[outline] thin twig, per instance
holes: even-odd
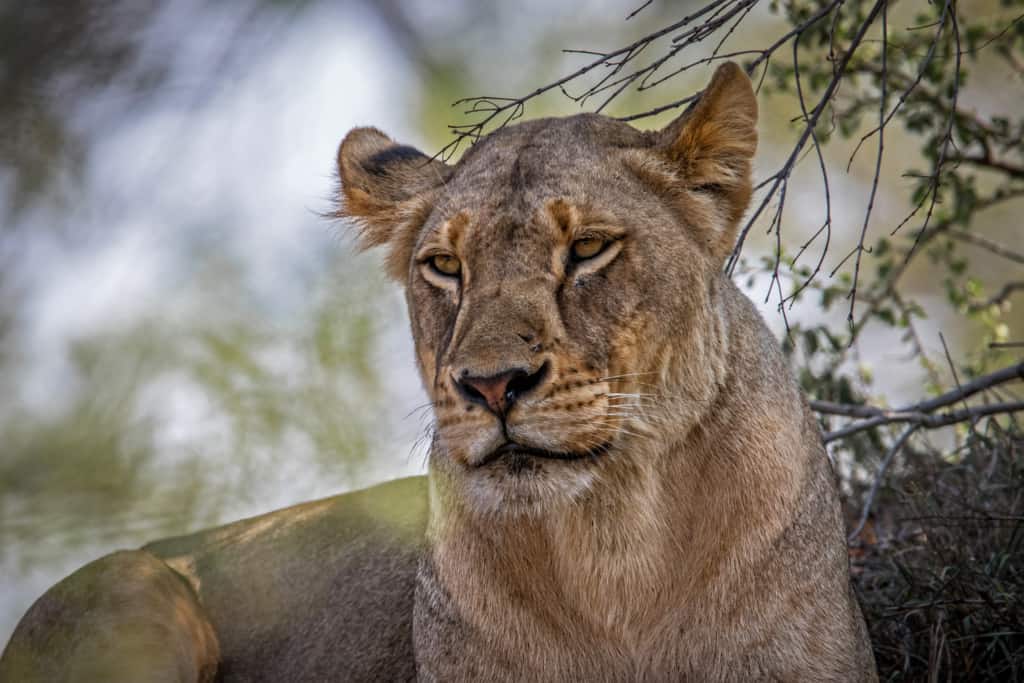
[[[940,331],[939,336],[943,349],[946,360],[958,391],[962,392],[962,386],[960,382],[959,375],[957,371],[944,336]],[[973,417],[969,423],[969,427],[972,434],[976,435],[976,428],[977,418]],[[965,397],[960,398],[966,411],[969,407]]]
[[[947,4],[951,5],[950,19],[956,49],[955,56],[955,63],[950,106],[946,129],[942,139],[942,143],[933,170],[929,184],[929,191],[925,196],[930,196],[930,201],[922,227],[906,255],[906,259],[911,258],[920,240],[920,236],[926,232],[939,196],[941,181],[941,176],[947,153],[952,140],[952,132],[957,109],[961,79],[961,60],[962,56],[956,0],[947,0]],[[894,236],[912,215],[921,207],[921,203],[910,214],[906,220],[902,223],[890,234]]]
[[[626,20],[628,21],[632,19],[650,5],[652,4],[653,0],[646,0],[642,5],[632,11],[627,15]]]
[[[885,474],[893,459],[913,433],[919,428],[916,424],[907,427],[885,455],[877,470],[867,497],[864,503],[858,524],[848,536],[847,542],[852,543],[862,531],[867,521],[876,496]]]
[[[880,133],[889,122],[903,106],[907,99],[918,87],[935,55],[935,50],[943,33],[951,3],[947,0],[943,5],[940,17],[933,25],[937,26],[926,55],[919,66],[916,76],[909,85],[905,87],[898,97],[896,104],[886,117],[881,121],[879,125],[863,135],[855,147],[848,160],[847,171],[849,170],[857,153],[863,144],[875,134]],[[883,84],[889,73],[875,74],[881,76]]]
[[[1024,252],[1018,252],[990,239],[972,232],[957,228],[950,228],[946,232],[949,236],[961,241],[971,244],[1014,262],[1024,264]]]
[[[886,116],[888,72],[887,50],[888,36],[887,13],[887,4],[884,4],[882,10],[882,43],[880,91],[879,105],[878,144],[875,167],[869,198],[862,227],[857,244],[855,248],[856,254],[852,283],[848,296],[850,303],[847,318],[848,324],[851,328],[854,323],[854,317],[862,257],[865,250],[864,244],[866,237],[871,215],[874,205],[881,171],[881,167],[884,151],[884,136]]]
[[[887,0],[877,0],[852,39],[848,48],[843,54],[834,76],[825,89],[821,97],[805,123],[804,129],[783,166],[773,175],[774,181],[758,206],[740,231],[736,244],[727,262],[725,272],[731,276],[750,229],[759,217],[773,196],[788,179],[819,118],[829,103],[843,78],[854,54],[875,19]],[[815,16],[814,22],[828,13],[823,10]],[[834,2],[826,6],[829,11],[839,4]],[[811,24],[805,23],[799,34]]]

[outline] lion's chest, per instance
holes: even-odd
[[[575,680],[598,681],[707,679],[706,662],[734,659],[736,653],[718,649],[710,659],[696,660],[693,652],[708,653],[712,641],[727,645],[715,626],[695,616],[683,596],[666,593],[656,606],[650,594],[608,593],[603,596],[557,595],[536,584],[534,593],[492,585],[487,591],[475,591],[473,600],[453,599],[449,584],[441,585],[431,566],[422,566],[418,577],[414,637],[420,680],[487,680],[500,681],[543,680]]]

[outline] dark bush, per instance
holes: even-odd
[[[891,474],[876,503],[876,513],[851,549],[852,571],[872,637],[881,681],[1024,681],[1024,461],[1024,435],[1017,431],[970,439],[970,446],[949,456],[911,450],[905,451],[905,466]],[[851,519],[860,511],[857,505],[850,505]]]

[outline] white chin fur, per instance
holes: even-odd
[[[581,467],[579,463],[544,462],[544,471],[515,473],[508,471],[498,463],[480,470],[464,472],[461,478],[461,486],[465,499],[465,503],[482,515],[522,516],[541,516],[557,508],[574,503],[591,488],[596,479],[596,474],[591,467]]]

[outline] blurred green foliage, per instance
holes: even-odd
[[[74,388],[43,411],[16,405],[0,417],[3,439],[0,546],[23,567],[58,558],[80,544],[130,544],[212,523],[240,507],[257,506],[268,485],[288,486],[282,475],[289,457],[341,479],[370,454],[369,433],[375,427],[381,396],[369,356],[381,327],[394,323],[378,310],[378,280],[361,272],[335,268],[311,294],[309,306],[285,327],[238,307],[245,287],[230,278],[235,269],[218,261],[209,263],[180,297],[188,307],[170,320],[159,310],[120,330],[98,334],[72,343],[68,381]],[[197,403],[202,416],[187,425],[194,433],[167,437],[167,410],[184,391],[184,400]]]

